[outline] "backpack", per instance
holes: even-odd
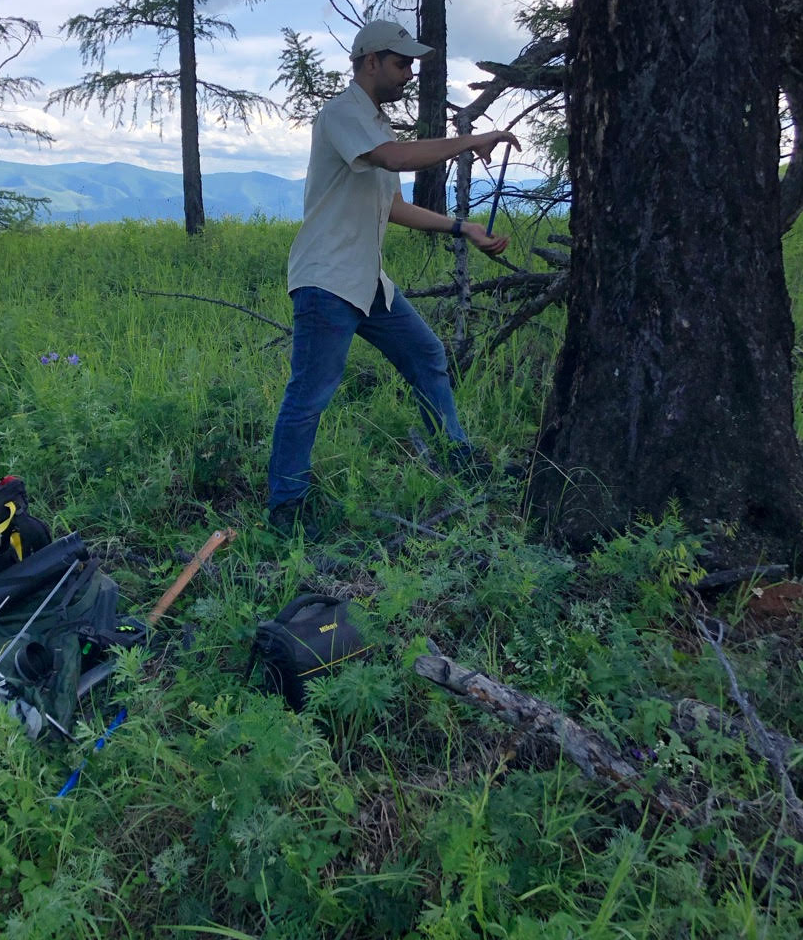
[[[99,570],[99,561],[91,558],[79,534],[73,533],[27,554],[23,540],[23,557],[0,571],[0,697],[9,700],[17,717],[25,717],[29,736],[36,737],[45,721],[59,730],[69,728],[78,700],[78,687],[81,674],[114,643],[128,646],[145,641],[145,627],[135,621],[118,619],[116,610],[119,592],[117,584]]]
[[[354,657],[365,656],[372,645],[364,641],[354,621],[351,602],[320,594],[304,594],[289,603],[271,620],[258,623],[245,675],[248,680],[258,659],[263,669],[263,686],[265,691],[283,695],[294,711],[300,711],[305,702],[305,685],[309,680],[331,672],[335,666]]]
[[[31,516],[28,512],[28,500],[24,483],[19,477],[7,476],[0,480],[0,571],[19,561],[51,542],[50,530],[45,523]]]

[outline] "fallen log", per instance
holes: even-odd
[[[733,800],[726,795],[708,791],[705,801],[691,804],[667,784],[650,782],[614,748],[594,732],[590,731],[549,703],[519,692],[476,671],[471,671],[442,654],[429,639],[427,644],[433,656],[419,656],[414,665],[416,673],[463,702],[478,707],[517,729],[521,736],[540,746],[558,747],[588,778],[622,792],[631,791],[642,796],[654,821],[663,819],[682,820],[688,827],[710,822],[712,806],[729,807],[740,820],[754,815],[756,807],[753,803]],[[736,841],[730,850],[730,855],[742,869],[749,868],[758,888],[780,883],[796,898],[800,897],[799,866],[795,863],[793,848],[777,838],[757,856]],[[684,738],[704,721],[730,735],[743,732],[740,720],[723,714],[712,706],[685,698],[675,705],[676,725]],[[779,751],[785,754],[799,743],[771,730],[770,735]],[[703,859],[713,861],[716,855],[710,845],[701,843],[698,847]],[[785,831],[783,806],[776,823],[779,837]],[[759,746],[752,752],[765,758],[764,750]],[[758,828],[766,822],[763,814]]]
[[[684,740],[694,738],[700,727],[704,725],[730,739],[743,739],[746,749],[755,757],[766,759],[765,753],[758,745],[746,720],[729,714],[707,703],[691,698],[684,698],[674,704],[675,727]],[[792,751],[803,749],[801,743],[767,726],[765,730],[767,738],[784,763],[788,762]],[[795,768],[790,768],[791,773]]]
[[[477,671],[471,671],[443,655],[418,657],[414,665],[415,672],[464,702],[477,707],[535,739],[557,746],[589,779],[611,785],[619,791],[634,791],[640,795],[654,813],[680,819],[689,816],[693,809],[670,787],[662,783],[654,786],[615,749],[597,734],[584,728],[576,721],[549,703],[519,692]]]
[[[789,566],[785,564],[774,564],[776,565],[756,566],[717,571],[707,574],[695,584],[689,586],[696,592],[726,588],[743,582],[761,578],[776,579],[782,579],[789,576]]]
[[[786,806],[787,823],[792,827],[798,841],[803,840],[803,802],[797,794],[789,774],[784,757],[776,741],[760,719],[756,710],[739,685],[734,668],[724,651],[722,644],[722,639],[728,628],[728,623],[706,614],[702,616],[696,616],[695,621],[701,634],[707,641],[714,651],[729,680],[731,698],[737,704],[745,718],[755,748],[769,763],[778,779]],[[718,631],[715,637],[713,630]]]

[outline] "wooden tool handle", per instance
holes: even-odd
[[[147,618],[148,622],[153,626],[159,620],[198,571],[200,567],[218,548],[225,544],[230,544],[237,536],[237,532],[230,528],[223,530],[218,530],[213,533],[202,547],[185,567],[171,587],[163,594]]]

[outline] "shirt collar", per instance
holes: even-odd
[[[390,119],[382,109],[377,107],[365,90],[352,78],[348,87],[352,92],[360,106],[369,112],[374,117],[385,123],[390,123]]]

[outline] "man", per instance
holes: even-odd
[[[288,287],[294,306],[294,327],[290,377],[275,425],[269,472],[269,520],[280,531],[291,532],[298,518],[310,537],[316,530],[305,501],[310,485],[310,457],[320,417],[342,379],[349,347],[355,332],[380,350],[412,386],[427,430],[443,432],[455,446],[454,454],[468,461],[472,450],[457,417],[443,345],[382,270],[381,247],[388,221],[419,230],[449,233],[466,238],[479,249],[494,256],[507,248],[507,237],[486,236],[482,225],[453,219],[403,201],[398,172],[421,170],[470,150],[487,162],[496,143],[509,142],[520,150],[517,139],[507,131],[399,143],[381,106],[402,98],[404,86],[412,79],[412,62],[435,51],[416,41],[397,23],[376,19],[359,30],[350,53],[355,76],[347,89],[323,107],[314,125],[304,204],[304,220],[289,254]]]

